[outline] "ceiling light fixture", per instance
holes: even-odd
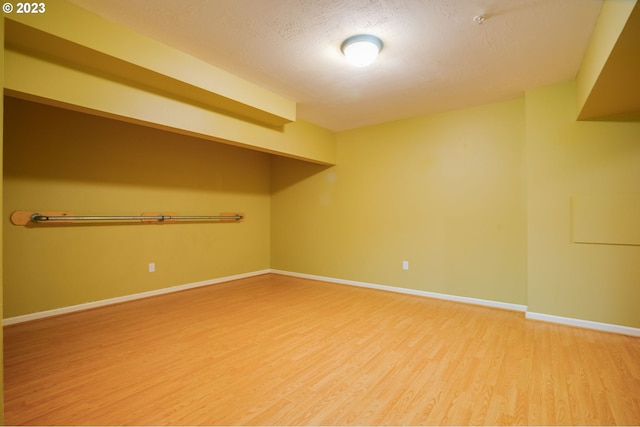
[[[341,50],[349,62],[355,66],[362,67],[369,65],[375,60],[383,45],[382,41],[376,36],[365,34],[359,34],[348,38],[341,44]]]

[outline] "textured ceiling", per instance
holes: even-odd
[[[296,101],[300,118],[336,131],[424,114],[472,106],[514,98],[529,89],[575,78],[602,5],[602,0],[134,0],[71,0],[82,7]],[[373,33],[383,40],[385,46],[374,65],[364,68],[353,68],[340,53],[340,44],[347,37],[359,33]],[[480,25],[473,20],[476,15],[483,15],[486,19]]]

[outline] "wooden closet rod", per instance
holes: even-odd
[[[95,222],[123,222],[140,221],[144,223],[174,223],[180,221],[209,221],[232,222],[240,222],[244,220],[245,216],[241,213],[223,213],[219,215],[185,215],[163,214],[144,214],[137,216],[79,216],[73,215],[67,212],[45,212],[21,211],[15,211],[11,216],[11,222],[15,225],[29,225],[51,223]]]

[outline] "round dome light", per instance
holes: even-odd
[[[369,65],[374,62],[383,45],[381,40],[376,36],[365,34],[350,36],[341,44],[341,50],[349,62],[355,66],[362,67]]]

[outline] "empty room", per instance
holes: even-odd
[[[633,0],[46,0],[3,3],[2,128],[2,421],[8,425],[640,425],[640,4]]]

